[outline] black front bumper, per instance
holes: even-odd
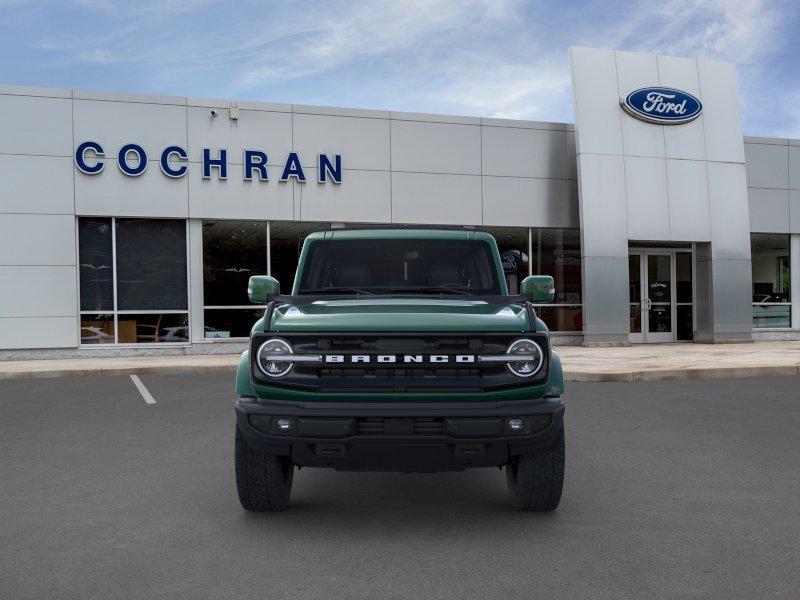
[[[369,403],[307,403],[301,404],[243,398],[236,403],[237,424],[250,447],[265,452],[287,456],[298,466],[330,467],[344,470],[430,472],[505,465],[512,456],[528,453],[550,445],[563,424],[564,403],[560,398],[502,403],[383,404]],[[521,432],[510,432],[507,420],[512,417],[521,418],[525,426]],[[280,431],[278,419],[289,420],[290,431]]]

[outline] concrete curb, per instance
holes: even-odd
[[[650,381],[669,381],[730,378],[763,377],[796,376],[800,375],[800,365],[779,365],[775,366],[753,366],[743,367],[735,366],[677,369],[652,369],[609,371],[605,372],[585,371],[570,371],[565,369],[564,376],[566,381],[583,382],[627,382]]]
[[[650,381],[670,381],[704,379],[792,376],[800,376],[800,365],[780,365],[778,366],[753,366],[743,367],[735,366],[676,369],[650,369],[607,371],[572,371],[566,368],[564,375],[566,381],[575,382],[627,382]],[[159,374],[210,373],[235,373],[237,366],[232,364],[218,365],[153,365],[101,367],[40,369],[0,370],[0,380],[15,379],[35,379],[92,376],[115,376]]]
[[[93,376],[115,376],[161,374],[204,373],[235,373],[237,365],[184,365],[155,366],[149,365],[136,367],[78,368],[69,369],[0,371],[0,380],[15,379],[36,379]]]

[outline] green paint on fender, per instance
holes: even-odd
[[[546,396],[559,396],[564,393],[564,381],[562,364],[559,356],[551,350],[551,356],[549,380],[547,389]]]
[[[255,396],[250,377],[249,350],[245,350],[242,354],[240,358],[236,373],[235,392],[238,397]]]

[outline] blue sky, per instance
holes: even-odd
[[[800,3],[795,0],[671,0],[551,2],[496,0],[293,1],[147,0],[120,2],[109,0],[0,0],[0,80],[4,83],[311,104],[572,122],[568,46],[579,45],[731,60],[738,64],[745,134],[800,138]]]

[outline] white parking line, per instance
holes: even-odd
[[[155,404],[156,401],[147,389],[143,383],[137,375],[129,375],[132,381],[140,393],[144,400],[148,404]]]

